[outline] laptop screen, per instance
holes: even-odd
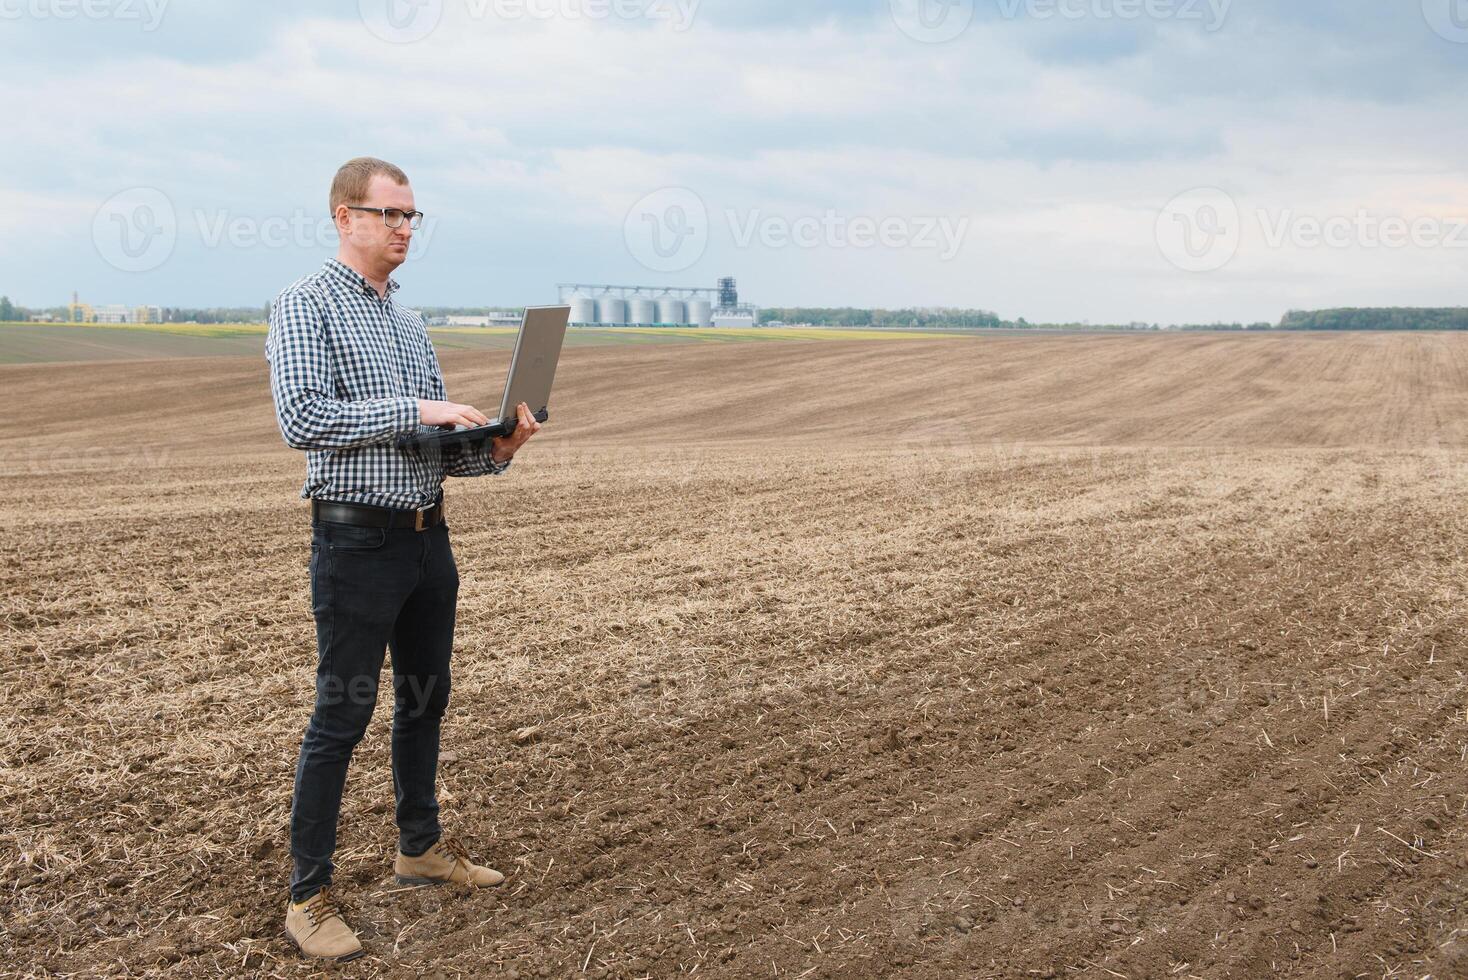
[[[569,317],[570,306],[527,307],[516,341],[501,403],[499,419],[504,422],[514,417],[517,406],[522,401],[527,403],[532,414],[548,409],[548,402]]]

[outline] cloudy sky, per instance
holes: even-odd
[[[1463,305],[1468,295],[1468,138],[1462,106],[1468,83],[1468,0],[344,0],[282,4],[228,0],[0,0],[0,81],[8,151],[0,171],[0,293],[31,307],[63,303],[75,288],[89,301],[195,306],[260,304],[335,251],[325,205],[331,174],[349,156],[379,155],[405,168],[428,219],[399,278],[409,305],[525,304],[552,301],[557,281],[708,285],[721,275],[738,276],[745,298],[765,305],[969,306],[1036,321],[1275,321],[1286,309],[1352,305]]]

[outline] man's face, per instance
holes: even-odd
[[[397,228],[387,227],[381,214],[373,211],[352,210],[344,205],[338,207],[336,221],[339,234],[347,245],[369,263],[391,269],[395,268],[405,261],[413,232],[407,219]],[[358,202],[362,207],[398,209],[403,212],[415,211],[414,197],[410,185],[394,183],[387,175],[377,174],[371,178],[365,200]]]

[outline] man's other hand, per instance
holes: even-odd
[[[504,437],[495,437],[492,441],[492,458],[497,464],[509,460],[520,447],[542,428],[542,423],[536,420],[531,413],[527,403],[522,401],[517,407],[517,426],[511,435]]]
[[[457,426],[474,427],[488,423],[489,418],[472,406],[443,401],[420,400],[418,401],[421,424],[438,427],[452,427]]]

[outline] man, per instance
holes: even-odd
[[[287,446],[307,452],[308,476],[301,495],[312,500],[311,590],[318,649],[314,710],[302,741],[295,781],[291,821],[292,873],[285,931],[306,956],[351,960],[364,950],[328,895],[341,799],[350,757],[372,715],[385,648],[391,648],[394,697],[391,750],[399,842],[394,869],[400,883],[426,884],[453,881],[479,887],[502,883],[501,873],[472,863],[463,845],[442,835],[435,792],[440,726],[450,693],[450,659],[459,579],[444,518],[443,478],[504,474],[517,450],[541,428],[524,402],[517,406],[518,426],[510,436],[441,454],[403,445],[422,426],[479,425],[489,421],[476,407],[447,401],[440,367],[420,314],[398,306],[391,273],[405,261],[412,235],[421,220],[407,176],[398,168],[375,158],[357,158],[339,168],[329,200],[340,243],[336,258],[283,291],[272,305],[266,351],[277,418]]]

